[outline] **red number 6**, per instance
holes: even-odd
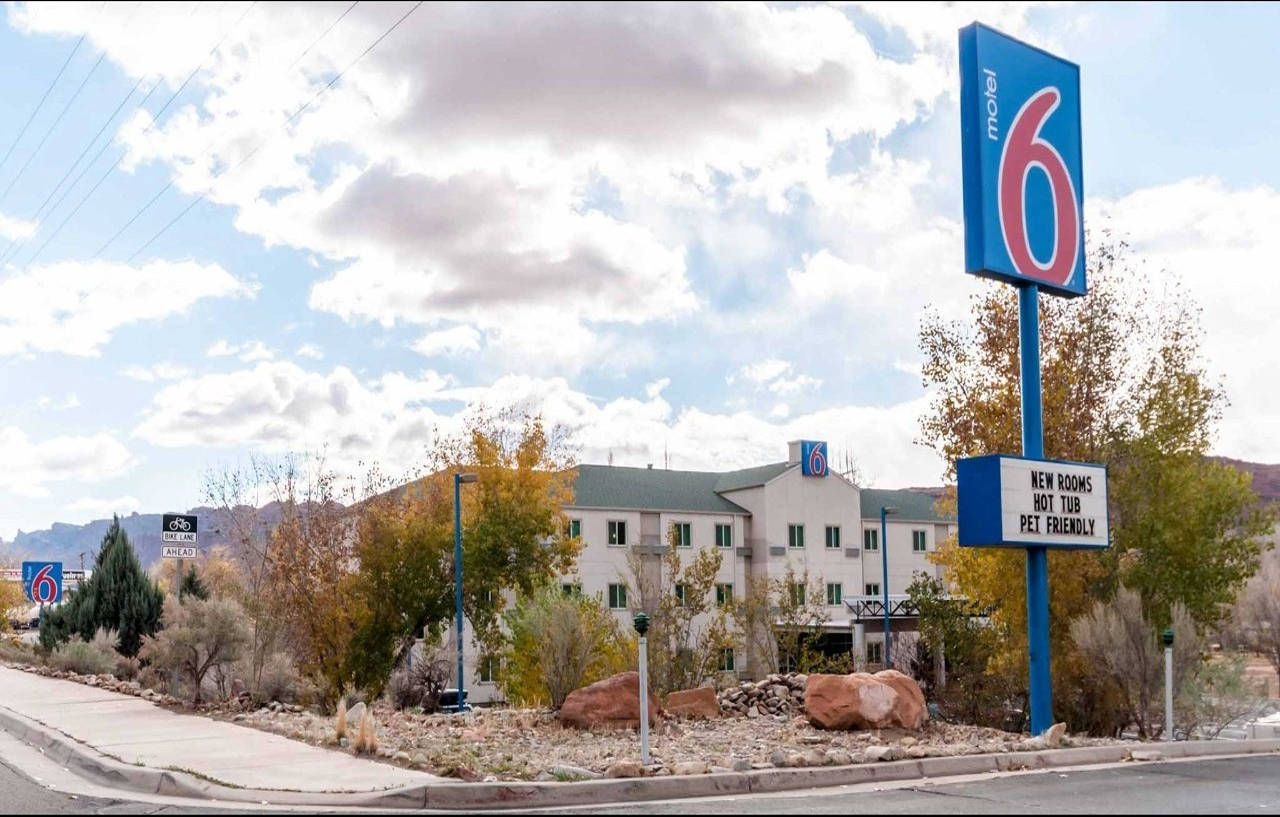
[[[1062,157],[1050,143],[1040,138],[1040,132],[1049,117],[1061,102],[1058,88],[1046,87],[1031,97],[1014,118],[1004,145],[999,168],[998,195],[999,216],[1006,247],[1015,269],[1024,276],[1063,286],[1069,280],[1077,264],[1080,233],[1080,219],[1072,180]],[[1043,264],[1034,257],[1029,242],[1026,213],[1026,185],[1031,168],[1039,168],[1048,178],[1052,195],[1055,228],[1053,249],[1047,262]]]

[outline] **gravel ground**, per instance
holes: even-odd
[[[561,726],[550,711],[511,709],[482,709],[465,715],[400,713],[381,703],[374,706],[379,760],[465,780],[567,780],[611,776],[690,774],[782,766],[841,765],[908,758],[1003,752],[1046,748],[1044,740],[987,728],[931,722],[917,734],[899,730],[823,731],[810,726],[803,716],[783,713],[751,717],[732,715],[706,720],[664,720],[651,732],[652,765],[641,769],[636,730],[584,731]],[[12,667],[142,697],[173,709],[225,720],[339,751],[351,751],[347,738],[336,737],[335,718],[277,703],[248,712],[233,703],[198,708],[107,675],[86,676],[11,663]],[[1063,738],[1061,746],[1108,745],[1123,741],[1072,735]],[[352,738],[358,724],[350,723]]]

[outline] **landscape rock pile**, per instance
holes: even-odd
[[[803,712],[808,677],[803,674],[780,674],[774,673],[757,682],[745,681],[720,693],[719,698],[721,710],[726,714],[757,718],[765,716],[784,718]]]

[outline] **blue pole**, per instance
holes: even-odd
[[[1030,716],[1032,736],[1043,734],[1052,725],[1047,554],[1045,546],[1026,547],[1027,621],[1028,625]],[[1019,287],[1020,364],[1023,456],[1039,460],[1044,457],[1043,438],[1038,309],[1038,285],[1030,284]]]
[[[884,665],[887,669],[890,665],[890,624],[889,601],[889,578],[887,562],[888,558],[887,535],[887,526],[886,522],[887,508],[882,506],[880,510],[881,534],[882,580],[882,592],[884,619]]]
[[[458,684],[457,692],[456,711],[462,713],[464,700],[463,619],[462,563],[460,504],[460,494],[461,474],[454,473],[455,503],[455,612],[457,640]]]

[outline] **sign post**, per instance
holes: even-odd
[[[638,646],[639,652],[638,659],[640,723],[639,727],[641,742],[641,755],[642,763],[647,766],[650,762],[648,696],[647,661],[647,632],[649,625],[648,616],[641,611],[634,616],[633,625],[638,635]]]
[[[1041,288],[1053,295],[1073,297],[1086,295],[1079,66],[974,22],[959,33],[966,272],[1011,283],[1019,288],[1019,333],[1022,457],[1038,462],[1044,459],[1037,299]],[[1020,545],[1026,547],[1026,573],[1031,733],[1038,736],[1052,726],[1047,559],[1048,544],[1022,531],[1018,540],[979,541],[966,529],[965,516],[973,517],[976,502],[990,501],[987,482],[961,479],[961,460],[957,472],[961,545]],[[1068,537],[1054,546],[1075,548],[1079,542]],[[1031,516],[1052,515],[1048,508]]]

